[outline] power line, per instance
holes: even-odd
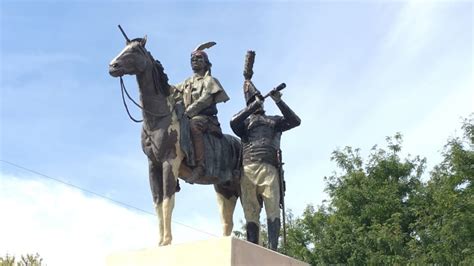
[[[109,201],[115,204],[119,205],[142,212],[149,215],[156,216],[156,214],[142,209],[121,201],[119,201],[109,197],[87,189],[81,187],[57,178],[52,177],[34,170],[25,167],[2,159],[0,161],[4,163],[34,174],[54,181],[73,188],[99,197]],[[216,235],[199,229],[174,220],[172,222],[199,232],[215,237],[219,237]]]

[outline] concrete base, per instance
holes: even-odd
[[[123,252],[110,255],[107,259],[107,266],[142,266],[147,265],[160,266],[203,265],[210,266],[214,265],[218,266],[251,265],[300,265],[305,266],[309,264],[297,260],[262,247],[249,242],[232,237],[223,237],[220,238],[195,242],[147,249],[137,251]]]

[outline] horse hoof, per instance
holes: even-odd
[[[171,240],[167,241],[165,241],[159,246],[166,246],[171,244]]]

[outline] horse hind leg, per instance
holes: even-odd
[[[232,232],[233,226],[233,215],[239,193],[238,194],[238,189],[236,185],[227,186],[216,184],[214,187],[216,192],[217,200],[221,221],[223,232],[223,236],[230,236]]]

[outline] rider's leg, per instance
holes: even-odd
[[[196,162],[196,166],[193,170],[192,177],[188,181],[193,181],[203,176],[205,172],[204,163],[204,152],[205,154],[204,138],[203,134],[206,128],[206,120],[199,117],[195,117],[190,120],[191,137],[193,142],[195,158]]]

